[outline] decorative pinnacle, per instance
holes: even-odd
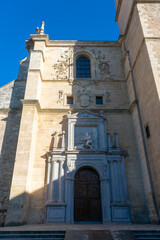
[[[35,31],[35,34],[39,34],[40,32],[39,27],[37,27]]]
[[[44,32],[44,28],[45,24],[43,20],[41,24],[40,34],[42,35],[46,32]]]

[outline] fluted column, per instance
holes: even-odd
[[[52,158],[50,155],[47,160],[47,166],[48,164],[47,169],[47,203],[52,201],[52,160],[51,162]]]
[[[61,147],[63,151],[65,148],[65,132],[63,130],[62,135],[62,146]]]
[[[62,202],[62,162],[63,161],[59,160],[59,196],[58,201],[61,202]]]
[[[52,201],[54,202],[58,201],[58,172],[57,165],[58,165],[56,160],[54,160],[52,164],[53,164],[52,169]]]
[[[124,158],[120,156],[116,159],[110,159],[109,162],[110,166],[111,184],[112,199],[112,203],[117,203],[126,202],[127,204],[128,200],[128,194],[127,181],[126,177],[125,168]]]
[[[112,145],[110,137],[110,132],[107,132],[107,150],[110,151],[112,150]]]
[[[128,190],[127,181],[126,174],[125,163],[123,155],[121,158],[122,158],[120,172],[121,170],[122,183],[123,181],[122,190],[122,201],[127,201],[127,202],[129,201]]]
[[[115,202],[116,202],[117,198],[116,187],[116,180],[115,176],[114,163],[113,161],[110,161],[110,165],[111,179],[111,185],[112,197],[112,201]]]

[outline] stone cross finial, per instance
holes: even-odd
[[[42,34],[42,36],[45,32],[44,33],[44,28],[45,24],[43,20],[41,24],[40,34]]]

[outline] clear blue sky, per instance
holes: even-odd
[[[34,33],[37,26],[40,26],[42,19],[45,23],[45,33],[49,35],[49,39],[54,40],[117,40],[119,35],[117,23],[114,21],[116,12],[114,0],[83,0],[79,1],[71,0],[44,0],[46,1],[38,0],[5,0],[1,1],[0,14],[0,30],[1,34],[0,41],[1,48],[0,69],[0,87],[9,82],[17,78],[19,66],[19,61],[26,57],[29,54],[25,48],[25,41],[29,38],[30,34]]]

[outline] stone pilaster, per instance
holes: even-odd
[[[31,101],[23,100],[23,110],[19,134],[17,150],[14,169],[12,182],[10,195],[9,200],[9,204],[6,219],[6,225],[19,225],[25,223],[27,218],[28,210],[29,199],[30,189],[30,184],[32,172],[32,168],[34,160],[34,154],[36,139],[37,124],[38,112],[37,110],[38,106],[38,101]]]
[[[9,200],[9,204],[6,219],[6,225],[20,225],[26,223],[29,210],[29,202],[32,173],[34,158],[37,131],[38,115],[38,111],[40,108],[40,103],[39,105],[41,90],[42,71],[44,59],[45,41],[48,35],[31,35],[31,39],[27,42],[31,43],[29,51],[30,55],[30,59],[27,80],[25,95],[24,100],[22,100],[23,107],[17,148],[15,162],[14,170]]]

